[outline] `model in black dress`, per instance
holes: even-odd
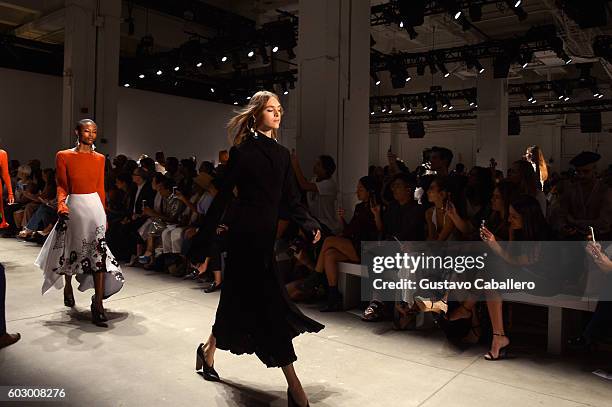
[[[307,405],[307,399],[293,368],[293,362],[297,360],[291,340],[302,332],[319,332],[324,326],[302,314],[289,299],[283,282],[279,275],[273,252],[280,204],[284,204],[289,209],[292,219],[306,231],[312,233],[316,242],[320,236],[320,226],[301,203],[291,164],[289,151],[273,139],[280,123],[281,109],[277,96],[269,92],[257,92],[245,110],[230,122],[229,129],[239,127],[220,190],[211,207],[213,213],[224,212],[222,223],[227,224],[228,251],[223,286],[211,336],[206,344],[201,344],[197,350],[197,369],[202,368],[206,380],[220,380],[213,366],[213,357],[216,347],[237,354],[254,353],[269,367],[282,367],[289,385],[288,394],[290,405]],[[232,194],[236,187],[238,195],[228,209],[220,210],[226,198]]]

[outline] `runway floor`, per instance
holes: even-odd
[[[21,342],[0,351],[0,386],[31,386],[66,389],[67,403],[51,403],[78,406],[286,406],[286,386],[280,369],[268,369],[254,356],[237,356],[220,350],[216,355],[215,366],[224,383],[210,383],[194,372],[196,345],[208,336],[218,301],[218,293],[204,294],[196,283],[141,269],[123,268],[127,283],[121,292],[105,303],[111,321],[109,329],[99,328],[90,323],[89,303],[91,294],[75,291],[77,306],[73,311],[64,307],[61,291],[53,290],[41,297],[41,272],[32,264],[39,250],[39,246],[11,239],[0,239],[0,261],[6,266],[7,286],[6,308],[8,331],[22,333]],[[394,332],[387,323],[366,324],[350,313],[321,314],[313,307],[301,306],[304,312],[325,324],[326,328],[317,334],[300,335],[294,342],[298,359],[296,369],[313,406],[487,406],[612,406],[612,382],[593,376],[594,361],[580,361],[548,355],[529,346],[517,349],[517,359],[490,363],[482,358],[486,348],[476,347],[461,351],[451,347],[437,330]],[[28,403],[0,403],[7,406],[28,405]]]

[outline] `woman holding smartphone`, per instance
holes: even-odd
[[[338,278],[338,262],[346,261],[353,262],[359,262],[361,257],[361,241],[377,240],[377,231],[373,208],[379,208],[378,187],[374,178],[366,176],[358,180],[356,195],[360,202],[355,206],[353,218],[347,224],[343,207],[338,209],[338,215],[342,228],[341,236],[332,236],[325,239],[316,266],[316,272],[325,272],[328,283],[328,297],[327,306],[320,310],[324,312],[341,311],[342,297],[337,288]]]

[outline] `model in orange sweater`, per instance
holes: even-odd
[[[8,159],[8,155],[5,150],[0,149],[0,176],[7,188],[8,194],[8,203],[10,204],[14,203],[14,199],[10,176],[9,174]],[[5,228],[9,226],[4,216],[3,205],[2,186],[0,183],[0,229]]]
[[[78,142],[75,148],[58,152],[56,156],[56,168],[58,211],[59,219],[54,229],[49,235],[35,263],[44,271],[43,293],[52,287],[61,288],[61,279],[65,279],[64,294],[64,304],[72,308],[75,304],[72,288],[72,277],[76,276],[81,292],[94,287],[95,293],[91,303],[92,321],[99,326],[107,326],[102,301],[120,290],[124,280],[120,267],[107,246],[105,238],[106,230],[104,176],[105,156],[94,151],[94,145],[97,135],[97,126],[91,119],[80,120],[75,130]]]
[[[57,152],[56,158],[56,176],[57,186],[58,214],[63,215],[68,215],[69,211],[66,201],[67,196],[71,194],[77,194],[98,193],[103,207],[105,207],[104,174],[105,160],[105,156],[94,151],[86,152],[80,151],[76,149],[70,149]]]

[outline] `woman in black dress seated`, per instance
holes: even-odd
[[[303,315],[289,299],[276,265],[273,252],[281,200],[293,219],[302,229],[311,234],[315,243],[320,239],[320,225],[301,204],[288,150],[276,142],[276,132],[280,124],[282,109],[278,97],[270,92],[262,91],[256,93],[245,108],[228,123],[228,131],[233,141],[228,164],[217,195],[209,211],[217,213],[224,226],[217,230],[227,230],[227,258],[223,286],[212,332],[207,342],[197,347],[197,369],[203,368],[204,379],[218,381],[219,377],[213,367],[214,353],[217,348],[237,354],[254,353],[269,367],[281,367],[289,385],[287,393],[289,405],[308,406],[308,400],[293,367],[296,357],[291,339],[304,332],[318,332],[325,326]],[[238,195],[227,210],[219,210],[232,195],[235,187]]]

